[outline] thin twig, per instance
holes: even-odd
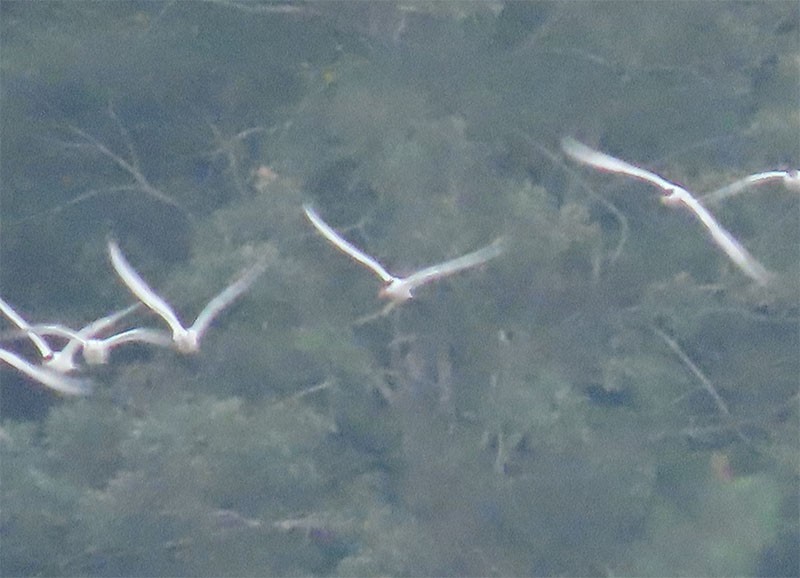
[[[598,193],[575,171],[568,166],[563,160],[560,155],[556,154],[521,131],[515,131],[520,135],[534,148],[564,172],[586,192],[594,200],[598,202],[602,205],[612,214],[619,224],[620,228],[620,237],[616,245],[611,251],[608,257],[608,262],[612,264],[619,258],[627,241],[629,233],[629,228],[628,221],[624,214],[610,201]]]
[[[729,417],[731,414],[725,402],[716,390],[713,384],[690,358],[677,342],[677,341],[656,326],[652,326],[653,331],[664,340],[668,346],[679,358],[695,377],[697,377],[705,389],[714,400],[720,412]]]
[[[239,132],[231,137],[225,137],[217,125],[209,121],[208,123],[218,147],[208,153],[208,157],[224,156],[228,163],[228,168],[231,173],[235,188],[241,197],[245,196],[245,186],[242,178],[237,155],[237,146],[250,136],[257,133],[264,133],[268,131],[263,127],[252,127]]]
[[[661,329],[653,325],[652,328],[655,333],[664,340],[664,341],[690,371],[701,383],[704,389],[713,399],[718,409],[725,417],[729,421],[734,420],[725,401],[719,394],[711,381],[690,358],[677,341],[668,335]],[[741,432],[738,425],[732,424],[736,431],[738,437],[748,445],[753,442]]]

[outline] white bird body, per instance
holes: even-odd
[[[246,270],[239,279],[227,287],[210,301],[200,313],[192,325],[187,328],[182,324],[173,310],[141,277],[128,262],[115,241],[111,238],[108,242],[108,249],[112,264],[119,277],[128,288],[139,300],[163,319],[171,329],[173,345],[180,352],[186,354],[196,353],[199,349],[200,340],[216,316],[249,288],[256,279],[266,268],[266,260],[261,260]]]
[[[663,190],[665,194],[661,203],[672,206],[682,204],[695,214],[711,235],[713,240],[744,273],[762,285],[768,282],[772,274],[759,262],[725,229],[720,225],[709,211],[687,190],[651,172],[591,148],[571,138],[566,138],[562,140],[562,148],[566,154],[575,160],[603,171],[626,175],[649,183]]]
[[[39,365],[32,364],[23,358],[10,351],[4,349],[0,349],[0,360],[48,388],[64,395],[86,395],[92,392],[92,382],[88,379],[71,377],[44,367]]]
[[[379,292],[379,296],[398,303],[411,299],[416,288],[420,286],[463,270],[477,266],[503,253],[503,239],[501,238],[486,247],[452,260],[425,268],[406,277],[397,277],[388,272],[379,262],[356,247],[342,237],[332,228],[308,205],[304,203],[303,208],[308,219],[323,236],[333,245],[356,261],[370,269],[383,281],[384,285]]]

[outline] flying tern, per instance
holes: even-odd
[[[122,317],[137,308],[137,304],[101,319],[78,331],[59,325],[53,324],[32,326],[31,330],[41,335],[50,335],[69,339],[68,343],[61,351],[55,352],[52,359],[43,363],[45,367],[61,373],[66,373],[78,369],[75,357],[80,347],[84,361],[89,365],[108,364],[111,350],[115,347],[129,343],[144,343],[166,347],[172,345],[172,338],[168,333],[146,328],[134,328],[103,338],[96,337],[98,333],[105,330]]]
[[[503,251],[503,239],[499,238],[491,244],[476,251],[446,262],[428,267],[403,278],[392,275],[378,262],[343,238],[326,223],[320,217],[309,204],[304,204],[303,208],[308,219],[323,236],[333,245],[359,263],[370,269],[382,280],[384,284],[379,293],[379,297],[386,298],[395,303],[403,302],[412,298],[414,290],[420,286],[463,270],[474,267],[500,255]]]
[[[105,362],[101,361],[93,362],[91,350],[104,347],[104,340],[97,339],[96,336],[110,328],[122,318],[126,316],[139,307],[138,303],[94,321],[77,331],[55,324],[30,325],[29,334],[42,336],[53,335],[69,339],[68,343],[59,351],[54,351],[51,357],[43,360],[43,364],[46,368],[61,373],[67,373],[77,370],[79,366],[76,362],[75,358],[78,351],[82,351],[83,357],[86,362],[92,364]]]
[[[90,380],[82,378],[77,378],[64,375],[63,374],[29,362],[25,359],[10,351],[4,349],[0,349],[0,360],[48,388],[64,395],[86,395],[91,393],[92,385]]]
[[[687,190],[651,172],[591,148],[571,138],[564,138],[561,143],[563,151],[575,161],[588,165],[603,171],[626,175],[649,183],[663,190],[665,194],[660,201],[666,205],[672,206],[683,205],[693,212],[710,233],[713,240],[744,273],[762,285],[766,284],[771,276],[767,269],[752,256],[727,230],[722,227],[705,207]]]
[[[124,256],[115,240],[109,238],[108,249],[112,264],[119,277],[132,293],[145,305],[160,316],[169,326],[172,332],[172,343],[179,352],[186,354],[196,353],[199,349],[200,340],[216,316],[250,288],[253,282],[265,271],[267,263],[264,258],[248,268],[240,277],[211,300],[200,313],[192,325],[185,328],[171,307],[158,295],[153,290],[132,267]]]

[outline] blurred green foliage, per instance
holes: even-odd
[[[800,228],[797,194],[773,185],[735,197],[714,212],[777,277],[768,288],[753,287],[712,245],[689,215],[663,207],[648,187],[570,165],[558,152],[559,138],[573,134],[623,159],[647,165],[701,193],[757,171],[800,166],[798,79],[800,10],[795,2],[314,2],[280,3],[217,0],[201,2],[0,2],[2,205],[0,294],[36,319],[79,325],[129,300],[105,260],[104,236],[115,233],[139,270],[189,321],[232,275],[262,254],[269,271],[238,304],[216,321],[196,359],[136,347],[115,352],[112,366],[95,373],[97,394],[88,399],[56,401],[24,397],[28,383],[2,370],[0,572],[4,575],[409,575],[792,575],[798,566],[797,543]],[[381,317],[375,278],[325,243],[302,217],[301,203],[311,201],[336,228],[399,274],[476,249],[502,235],[508,252],[476,270],[420,290],[417,299]]]

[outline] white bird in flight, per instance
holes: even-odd
[[[10,351],[4,349],[0,349],[0,360],[48,388],[64,395],[86,395],[92,392],[92,382],[88,379],[71,377],[44,367],[30,363],[25,359]]]
[[[564,138],[561,143],[563,151],[570,157],[580,163],[589,165],[600,170],[629,176],[649,183],[663,190],[666,194],[661,200],[664,204],[673,206],[682,204],[694,213],[711,234],[713,240],[744,273],[762,285],[766,284],[771,276],[767,269],[752,256],[727,230],[722,227],[705,207],[687,190],[651,172],[591,148],[571,138]]]
[[[59,351],[55,351],[51,357],[43,361],[43,365],[47,368],[60,373],[68,373],[79,369],[75,359],[80,348],[85,361],[90,364],[104,363],[104,361],[96,361],[97,354],[93,355],[92,350],[104,347],[105,340],[96,339],[96,336],[110,328],[118,321],[138,308],[140,304],[135,304],[94,321],[77,331],[55,324],[47,324],[30,326],[30,333],[38,335],[54,335],[67,338],[69,342]]]
[[[80,348],[84,361],[89,365],[108,364],[111,350],[115,347],[129,343],[144,343],[166,347],[172,346],[172,338],[168,333],[146,328],[137,328],[126,330],[111,336],[103,338],[96,337],[98,333],[105,330],[122,317],[137,308],[139,303],[103,318],[89,325],[78,331],[57,324],[35,325],[30,329],[40,335],[53,335],[69,339],[68,344],[60,351],[54,353],[52,359],[44,361],[43,365],[49,369],[62,373],[66,373],[79,369],[74,357]]]
[[[476,251],[446,262],[428,267],[403,278],[392,275],[379,263],[374,259],[360,250],[343,238],[326,223],[321,218],[310,205],[304,203],[303,208],[308,219],[323,236],[333,245],[356,261],[370,269],[383,281],[384,285],[379,293],[380,297],[387,298],[396,303],[402,302],[412,298],[414,290],[420,286],[463,270],[474,267],[500,255],[503,251],[503,239],[499,238],[491,244]]]
[[[20,332],[35,343],[43,343],[46,347],[46,353],[42,354],[42,366],[57,373],[70,373],[80,368],[75,358],[79,351],[88,365],[107,364],[111,348],[124,344],[137,341],[163,345],[165,337],[168,345],[170,340],[168,335],[149,330],[138,329],[126,331],[108,338],[100,339],[96,337],[110,328],[118,321],[140,307],[138,303],[96,320],[77,331],[58,324],[39,324],[31,325],[18,316],[8,304],[0,299],[0,309],[10,317],[19,328]],[[54,350],[46,344],[45,336],[56,336],[68,339],[68,343],[61,350]]]
[[[112,264],[119,277],[133,294],[145,305],[160,316],[169,326],[172,332],[172,343],[179,352],[186,354],[196,353],[199,349],[200,340],[216,316],[236,299],[246,292],[252,284],[266,269],[267,261],[263,259],[246,269],[239,279],[227,287],[210,301],[204,308],[190,327],[184,327],[173,310],[141,277],[128,262],[115,241],[109,238],[108,249]]]

